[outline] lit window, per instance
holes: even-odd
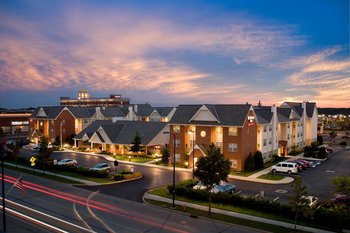
[[[175,133],[179,133],[180,131],[180,126],[178,125],[174,125],[173,128],[173,132]]]
[[[180,161],[180,154],[176,153],[175,156],[175,161],[178,162]]]
[[[179,147],[180,145],[180,139],[176,139],[175,142],[175,147]]]
[[[229,127],[228,130],[228,135],[231,136],[237,136],[238,134],[238,128],[236,127]]]
[[[236,143],[228,143],[228,151],[231,152],[237,152],[238,151],[238,147]]]
[[[231,167],[233,168],[237,168],[238,162],[237,160],[232,159],[230,160],[231,162]]]

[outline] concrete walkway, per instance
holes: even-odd
[[[294,229],[294,224],[284,222],[280,221],[263,218],[245,214],[218,209],[214,208],[210,208],[212,212],[229,216],[245,219],[258,222],[266,223],[268,224],[280,226],[292,229]],[[172,199],[170,199],[154,195],[147,192],[146,192],[143,197],[143,201],[146,203],[145,199],[149,199],[168,203],[172,203]],[[175,204],[178,205],[197,209],[205,211],[208,211],[208,207],[180,201],[175,200]],[[332,232],[324,230],[309,227],[305,226],[298,225],[295,227],[299,230],[310,232],[321,233],[332,233]]]

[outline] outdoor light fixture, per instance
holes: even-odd
[[[176,143],[175,145],[176,137],[174,133],[172,134],[173,136],[173,148],[174,146],[173,151],[173,186],[172,184],[173,191],[172,204],[172,208],[175,209],[175,162],[176,162],[175,158],[175,154],[176,150],[175,151]],[[164,132],[164,134],[170,134],[170,132]]]

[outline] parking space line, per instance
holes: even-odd
[[[279,198],[280,197],[275,197],[277,198],[273,199],[273,201],[277,201]]]

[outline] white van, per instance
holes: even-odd
[[[294,173],[298,173],[297,163],[287,162],[280,162],[271,167],[271,172],[275,173],[276,172],[284,172],[289,174]]]

